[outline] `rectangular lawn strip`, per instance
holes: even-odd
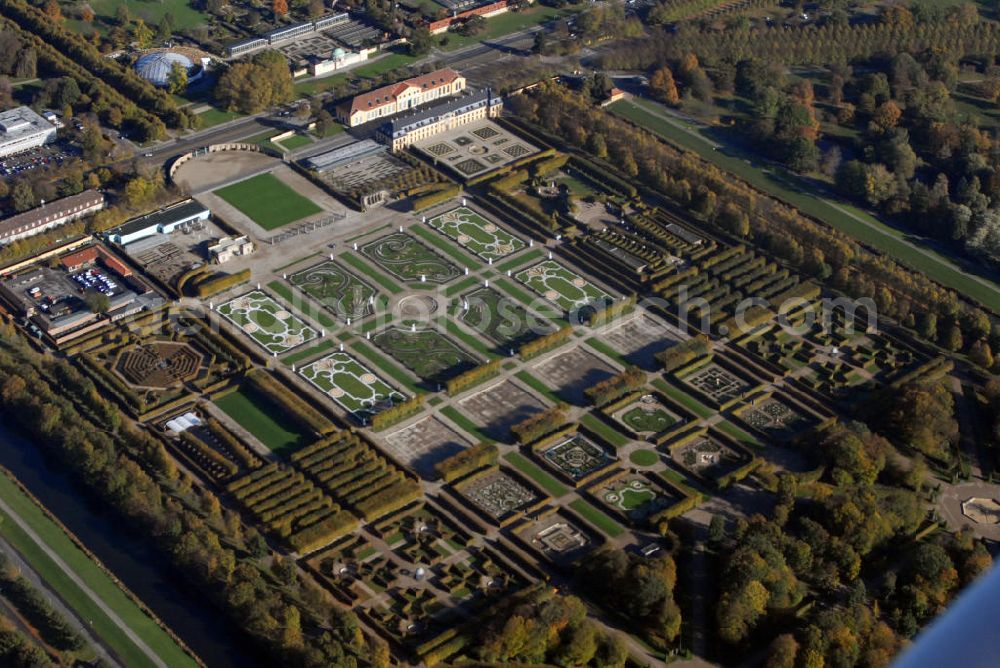
[[[463,430],[474,436],[480,441],[489,442],[494,441],[481,431],[479,427],[457,409],[453,406],[446,406],[440,410],[441,415],[445,416]]]
[[[74,543],[61,527],[50,519],[39,506],[5,475],[0,475],[0,495],[10,508],[25,521],[43,542],[110,608],[157,654],[166,665],[195,668],[198,664],[111,579],[107,573]],[[119,654],[125,664],[131,666],[151,666],[155,663],[125,635],[123,630],[48,556],[39,544],[4,513],[0,513],[0,532],[53,590],[79,615],[90,622],[93,631]]]
[[[306,135],[296,133],[290,137],[281,140],[276,143],[287,150],[292,151],[312,143],[312,139]]]
[[[624,533],[624,528],[619,525],[615,520],[605,513],[583,499],[577,499],[569,504],[570,508],[590,523],[608,536],[614,538]]]
[[[628,361],[619,353],[602,341],[595,337],[590,337],[585,340],[586,344],[595,350],[616,361],[626,367],[630,365]]]
[[[390,324],[394,318],[393,314],[384,311],[380,311],[361,325],[360,332],[365,333],[386,325]]]
[[[532,375],[526,369],[515,374],[516,378],[555,403],[561,403],[561,399],[557,396],[555,392],[549,388],[543,383]]]
[[[481,265],[479,261],[473,259],[443,238],[439,233],[428,230],[422,225],[413,225],[408,229],[415,233],[424,240],[433,245],[453,259],[472,270],[478,269]]]
[[[249,217],[266,230],[272,230],[323,211],[320,207],[310,200],[302,196],[271,173],[264,173],[214,191],[217,195]]]
[[[472,350],[490,359],[498,358],[501,356],[496,353],[478,337],[467,332],[460,328],[456,322],[447,316],[438,320],[444,324],[446,332],[459,340]]]
[[[334,328],[338,323],[321,308],[307,299],[303,299],[297,296],[289,286],[281,281],[276,280],[269,283],[267,287],[284,299],[290,304],[296,307],[301,312],[317,321],[323,326],[327,328]]]
[[[707,418],[716,413],[716,411],[706,406],[672,384],[660,378],[656,378],[651,383],[654,387],[679,403],[686,408],[702,418]]]
[[[283,358],[283,362],[287,365],[300,362],[310,358],[334,347],[334,342],[330,340],[326,340],[321,343],[313,347],[294,353]]]
[[[246,392],[239,390],[218,398],[214,403],[237,423],[248,431],[272,451],[278,454],[294,451],[306,441],[305,435],[297,431],[295,426],[285,419],[278,405],[269,399],[254,392]]]
[[[568,493],[569,489],[553,477],[518,452],[512,451],[505,455],[504,459],[516,469],[527,476],[554,498],[558,498],[563,496]]]
[[[351,345],[351,348],[355,350],[375,365],[387,375],[415,395],[420,393],[420,389],[414,380],[409,375],[379,352],[372,347],[363,342],[359,341]]]
[[[617,449],[625,446],[632,440],[590,413],[584,413],[580,419],[580,423],[589,430],[608,442]]]
[[[506,273],[506,271],[514,269],[539,259],[544,255],[544,251],[540,248],[535,247],[520,255],[497,266],[496,269],[502,273]]]
[[[755,446],[761,446],[760,442],[750,434],[727,420],[723,420],[715,425],[716,428],[733,438],[743,443]]]
[[[805,186],[798,177],[794,177],[781,168],[763,167],[745,162],[756,157],[731,144],[726,144],[726,151],[713,150],[714,142],[706,141],[698,126],[685,123],[678,119],[667,121],[659,115],[668,113],[657,104],[647,100],[623,100],[610,105],[609,110],[658,135],[670,143],[698,153],[702,158],[736,175],[750,184],[799,209],[803,212],[889,255],[904,264],[927,274],[930,278],[979,301],[994,310],[1000,310],[1000,301],[995,282],[981,283],[976,275],[963,271],[953,260],[918,241],[914,247],[906,243],[908,234],[905,230],[898,230],[866,212],[847,203],[824,198]]]
[[[380,272],[372,267],[355,255],[348,253],[343,253],[339,258],[365,274],[389,292],[396,294],[403,292],[402,288]]]
[[[475,286],[480,283],[480,279],[473,276],[469,276],[450,286],[444,292],[445,296],[450,297],[457,295]]]

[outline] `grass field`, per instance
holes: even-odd
[[[458,49],[485,40],[495,39],[542,23],[573,12],[547,6],[538,6],[523,11],[506,13],[486,19],[486,29],[480,34],[472,36],[466,36],[451,32],[446,33],[442,38],[442,43],[447,37],[447,43],[443,44],[442,49],[448,51]]]
[[[159,24],[165,14],[169,12],[173,15],[173,23],[175,32],[179,32],[196,26],[205,24],[208,20],[208,16],[194,8],[193,4],[188,0],[163,0],[156,2],[133,2],[125,4],[129,11],[129,16],[133,19],[141,18],[149,25],[154,26]],[[95,27],[99,23],[115,25],[116,20],[116,12],[119,6],[123,4],[120,0],[91,0],[87,3],[93,10],[96,16]]]
[[[218,313],[235,324],[260,345],[271,353],[280,354],[318,337],[318,332],[309,326],[264,292],[255,290],[220,305],[217,309]]]
[[[641,406],[637,406],[622,415],[620,420],[637,433],[648,432],[660,432],[665,430],[677,422],[675,419],[663,409],[647,410]]]
[[[233,120],[240,117],[239,112],[231,112],[213,107],[198,114],[202,124],[202,129],[206,129]]]
[[[546,493],[555,498],[558,498],[568,493],[568,488],[560,483],[553,477],[518,452],[510,452],[503,457],[511,465],[541,487]]]
[[[292,151],[310,144],[314,141],[307,135],[297,133],[287,138],[281,140],[275,143],[284,148],[285,150]]]
[[[705,418],[715,414],[714,410],[706,406],[678,388],[662,379],[658,378],[652,381],[652,385],[677,402],[700,417]]]
[[[622,434],[618,431],[590,413],[584,413],[580,419],[580,424],[609,443],[616,448],[621,448],[628,444],[631,439]]]
[[[272,230],[323,211],[320,207],[308,199],[300,195],[271,173],[264,173],[215,191],[217,195],[246,215],[265,230]]]
[[[884,223],[868,213],[846,203],[826,199],[811,192],[799,178],[781,169],[756,164],[757,156],[728,145],[725,151],[713,149],[713,143],[702,135],[698,126],[676,119],[666,120],[657,114],[666,114],[663,108],[648,100],[623,100],[608,106],[611,111],[649,130],[670,142],[697,153],[703,158],[740,177],[755,187],[780,199],[833,227],[883,252],[909,267],[921,271],[934,280],[982,303],[994,311],[1000,312],[1000,287],[987,279],[979,279],[955,264],[953,260],[925,246],[906,243],[907,234]]]
[[[214,402],[219,408],[271,450],[279,454],[293,451],[305,443],[305,436],[296,430],[292,424],[286,420],[275,404],[267,398],[252,392],[235,391],[220,398]]]
[[[71,540],[57,524],[53,521],[5,475],[0,475],[0,497],[19,516],[24,520],[44,543],[119,617],[127,624],[166,665],[187,668],[195,668],[198,664],[179,647],[167,633],[112,581],[110,577]],[[90,621],[92,630],[118,653],[127,666],[155,666],[150,658],[131,641],[120,627],[44,552],[42,548],[6,514],[0,512],[0,532],[38,573],[50,588],[84,619]]]

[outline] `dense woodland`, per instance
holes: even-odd
[[[968,105],[994,106],[1000,94],[1000,24],[979,18],[975,5],[965,4],[934,12],[898,5],[886,6],[876,21],[851,23],[834,12],[817,25],[795,29],[750,27],[736,22],[721,29],[705,22],[612,49],[600,60],[605,68],[641,68],[651,72],[650,89],[662,102],[679,106],[694,101],[721,103],[723,116],[731,112],[738,127],[728,133],[736,141],[749,141],[756,150],[794,170],[830,179],[839,192],[915,231],[992,264],[1000,263],[1000,158],[995,127],[979,127]]]

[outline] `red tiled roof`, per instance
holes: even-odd
[[[452,69],[446,68],[415,77],[356,96],[351,101],[348,116],[360,111],[367,111],[381,107],[394,102],[400,94],[410,88],[432,89],[451,84],[462,75]]]

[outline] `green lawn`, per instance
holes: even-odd
[[[254,392],[235,391],[213,402],[223,411],[271,450],[279,454],[292,451],[304,444],[305,438],[283,415],[272,401]]]
[[[497,270],[502,273],[506,273],[506,271],[511,270],[533,261],[540,259],[544,255],[544,251],[540,248],[534,247],[526,252],[510,260],[496,266]]]
[[[323,211],[315,203],[302,196],[271,173],[265,173],[217,190],[214,193],[238,209],[267,231],[271,230]]]
[[[293,151],[304,146],[311,144],[313,141],[309,136],[297,133],[287,138],[283,139],[278,142],[274,142],[288,151]]]
[[[580,424],[603,439],[616,448],[622,448],[632,440],[627,437],[618,431],[590,413],[586,413],[580,417]]]
[[[1000,294],[995,283],[983,284],[974,276],[955,265],[947,257],[921,245],[916,248],[904,242],[905,234],[850,204],[822,199],[809,190],[797,176],[771,166],[756,166],[746,161],[759,157],[729,145],[724,152],[716,150],[701,135],[699,126],[676,119],[668,121],[654,114],[665,113],[662,107],[646,100],[623,100],[608,106],[614,113],[642,126],[672,143],[697,153],[703,158],[730,172],[734,173],[745,181],[858,240],[882,251],[905,265],[920,271],[936,281],[982,303],[995,311],[1000,311]],[[864,220],[868,225],[859,222],[856,218]]]
[[[205,111],[198,114],[202,124],[202,129],[207,129],[226,122],[234,120],[240,117],[239,112],[230,112],[213,107]]]
[[[554,403],[561,403],[561,399],[556,395],[554,391],[549,388],[543,383],[532,375],[527,370],[523,370],[514,375],[516,378],[544,396]]]
[[[678,388],[662,379],[658,378],[653,380],[651,384],[657,389],[661,391],[701,418],[705,418],[715,414],[716,411],[706,406]]]
[[[408,229],[418,235],[425,241],[433,245],[456,261],[472,270],[478,269],[481,265],[478,261],[470,257],[436,233],[430,231],[424,227],[419,225],[415,225]]]
[[[621,354],[599,339],[595,337],[592,337],[585,340],[585,342],[588,346],[627,367],[630,363]]]
[[[756,438],[727,420],[723,420],[715,426],[721,431],[738,441],[752,445],[760,445],[760,443]]]
[[[196,667],[197,663],[179,647],[161,627],[152,619],[91,559],[26,495],[5,475],[0,475],[0,496],[33,530],[46,545],[85,582],[87,587],[92,591],[110,608],[169,666]],[[93,631],[112,647],[127,666],[151,666],[156,665],[125,634],[78,585],[74,583],[28,534],[18,527],[10,517],[0,512],[0,532],[63,600],[84,619],[90,621]]]
[[[379,352],[365,343],[358,341],[350,346],[370,361],[388,376],[415,394],[419,393],[420,389],[410,376]]]
[[[165,14],[169,12],[173,15],[174,32],[179,32],[200,25],[204,25],[208,20],[208,16],[194,8],[194,4],[187,0],[160,0],[156,2],[137,2],[125,3],[132,19],[142,18],[148,25],[154,26],[159,24]],[[94,28],[101,24],[115,24],[117,8],[124,3],[120,0],[90,0],[89,5],[93,10],[96,16]]]
[[[493,442],[493,440],[480,430],[473,422],[460,412],[454,406],[447,406],[441,409],[440,413],[448,418],[463,430],[476,437],[481,441]]]
[[[659,462],[659,456],[654,450],[648,449],[638,449],[629,454],[629,458],[632,463],[638,466],[651,466]]]
[[[453,32],[448,32],[442,35],[442,42],[446,37],[448,42],[441,47],[445,52],[458,49],[480,41],[495,39],[548,21],[571,12],[548,6],[538,6],[523,11],[506,13],[486,19],[486,28],[480,35],[466,36]]]
[[[402,293],[403,289],[383,274],[366,263],[356,256],[350,253],[345,253],[339,257],[345,262],[351,265],[371,278],[388,291],[394,294]]]
[[[558,498],[563,496],[568,493],[569,489],[553,477],[518,452],[510,452],[503,457],[506,461],[537,484],[547,493],[554,498]]]
[[[334,347],[334,342],[330,340],[326,340],[321,343],[308,349],[302,350],[287,356],[282,361],[287,365],[296,364],[300,362],[330,349]]]
[[[577,499],[569,504],[570,507],[586,520],[608,536],[614,538],[624,533],[624,529],[612,518],[583,499]]]

